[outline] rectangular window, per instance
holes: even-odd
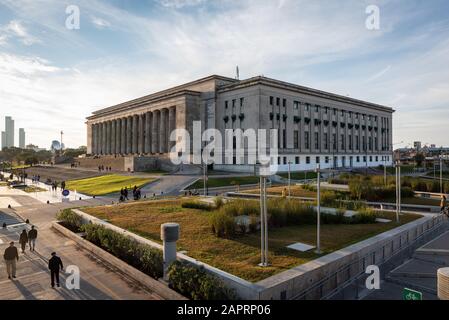
[[[326,114],[328,114],[328,107],[325,107],[324,112]]]
[[[329,162],[329,156],[326,156],[325,159],[325,163],[328,164]]]
[[[281,157],[278,157],[278,165],[281,165]]]
[[[287,148],[287,142],[286,135],[286,131],[287,130],[283,129],[283,147],[284,149]]]
[[[228,101],[225,101],[225,109],[228,109]]]
[[[307,102],[307,104],[305,104],[305,111],[309,111],[310,106]]]
[[[286,99],[283,99],[283,103],[282,101],[283,107],[286,107],[287,101]]]
[[[333,111],[333,115],[336,115],[337,111],[338,110],[334,108]]]
[[[375,158],[376,163],[377,162],[379,161],[379,157],[377,155]]]
[[[232,108],[234,109],[236,105],[236,101],[234,98],[232,101]]]
[[[359,163],[360,161],[360,156],[357,156],[356,158],[356,162]]]
[[[298,130],[294,130],[294,147],[295,149],[299,149],[299,132]]]
[[[365,148],[367,147],[366,144],[366,137],[364,136],[363,135],[362,142],[363,151],[364,151],[368,150]]]
[[[367,157],[365,156],[363,156],[363,162],[367,163],[365,162],[367,162]]]
[[[341,110],[341,116],[343,117],[345,113],[345,111],[343,110]]]
[[[328,133],[324,133],[324,149],[327,150],[328,148]]]
[[[320,158],[318,155],[316,158],[316,164],[320,164]]]
[[[305,144],[305,149],[309,149],[310,147],[310,141],[309,132],[306,131],[304,134]]]
[[[349,150],[352,150],[353,148],[353,144],[352,135],[350,135],[348,136],[349,142]]]
[[[359,150],[360,144],[360,140],[359,136],[356,136],[355,140],[356,142],[356,150]]]
[[[295,164],[300,164],[300,158],[301,157],[297,156],[295,158]]]
[[[334,132],[333,137],[333,150],[337,150],[337,136]]]
[[[243,107],[244,103],[244,98],[240,98],[240,107]]]
[[[308,155],[306,158],[306,164],[310,164],[310,158]]]
[[[315,112],[319,112],[319,105],[315,105]]]
[[[274,101],[274,97],[272,96],[270,96],[270,105],[273,105]]]
[[[319,133],[317,132],[315,132],[315,149],[318,150],[319,148]]]
[[[294,110],[298,110],[299,108],[300,103],[298,101],[294,101]]]
[[[287,163],[287,157],[284,157],[283,160],[283,164],[286,165]]]
[[[341,149],[344,150],[345,148],[345,135],[343,134],[341,134]]]
[[[276,98],[276,105],[279,106],[280,106],[280,98]]]

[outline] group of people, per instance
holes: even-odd
[[[120,196],[119,201],[122,202],[129,200],[129,192],[127,187],[123,188],[122,188],[120,192]],[[136,186],[135,185],[132,191],[133,195],[133,199],[136,201],[141,199],[142,197],[141,189]]]
[[[40,175],[33,175],[32,178],[32,183],[36,183],[40,182],[40,178],[41,179]]]
[[[110,171],[112,171],[112,167],[105,167],[104,165],[100,165],[98,168],[99,172],[106,171],[112,172]]]
[[[4,259],[8,276],[8,279],[12,280],[17,278],[17,263],[19,260],[19,253],[17,248],[14,242],[10,242],[9,247],[5,249],[3,257]],[[54,288],[54,286],[60,287],[59,272],[63,270],[63,264],[61,259],[57,256],[56,252],[52,252],[48,263],[48,267],[50,271],[51,283],[51,287]],[[33,225],[29,231],[23,230],[19,238],[19,242],[21,246],[22,254],[25,254],[26,245],[29,244],[30,251],[34,252],[38,233]]]

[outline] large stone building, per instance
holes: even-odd
[[[386,164],[390,165],[392,161],[392,108],[263,77],[256,77],[245,80],[237,80],[220,76],[211,76],[95,112],[87,120],[88,144],[89,157],[83,160],[83,164],[93,166],[103,163],[110,163],[116,169],[137,170],[168,163],[168,153],[173,145],[169,140],[170,133],[176,128],[185,128],[191,133],[194,121],[201,121],[202,129],[215,128],[223,132],[227,129],[278,129],[278,156],[272,160],[274,164],[279,164],[279,171],[285,171],[290,164],[291,170],[312,170],[319,162],[323,168],[338,167],[370,167]],[[255,167],[244,158],[241,165],[234,163],[215,165],[215,169],[252,172]]]

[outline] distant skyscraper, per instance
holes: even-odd
[[[25,147],[25,132],[24,128],[19,128],[19,148],[24,149]]]
[[[3,130],[3,132],[1,132],[1,147],[3,151],[3,148],[6,148],[6,134]]]
[[[5,136],[6,134],[5,141],[5,147],[11,148],[9,147],[14,147],[14,121],[11,117],[7,116],[6,118],[5,116]]]

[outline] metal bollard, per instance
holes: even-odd
[[[177,257],[176,243],[179,239],[180,227],[178,223],[166,223],[161,225],[161,240],[163,240],[163,262],[164,280],[168,282],[168,275],[167,277],[168,268],[172,262],[176,261]]]

